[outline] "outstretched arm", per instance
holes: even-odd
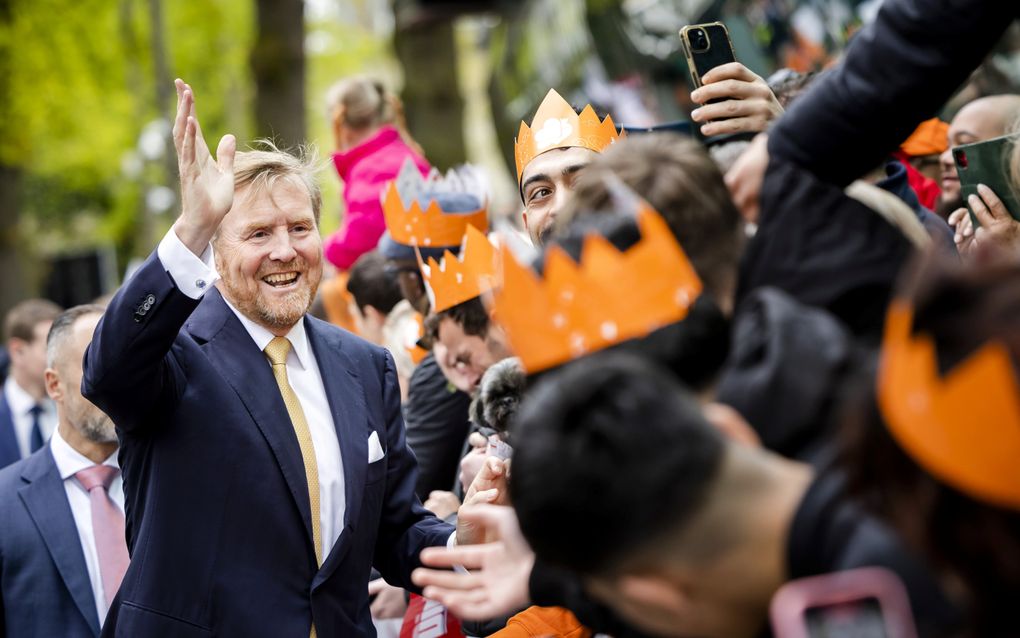
[[[920,122],[931,117],[976,68],[1020,12],[1018,3],[989,0],[886,0],[873,23],[861,30],[852,42],[842,63],[833,71],[818,79],[779,121],[769,137],[769,155],[786,159],[810,170],[825,181],[844,186],[877,165],[888,152],[899,145]]]
[[[85,355],[82,385],[83,395],[106,412],[123,431],[152,424],[151,415],[160,413],[183,387],[183,372],[171,354],[171,348],[180,329],[215,278],[215,273],[208,264],[209,242],[233,202],[233,162],[235,143],[233,135],[224,136],[218,147],[218,162],[212,158],[202,135],[196,114],[191,87],[177,79],[178,109],[173,132],[181,178],[182,214],[157,250],[113,298]],[[194,272],[209,273],[205,279],[192,276]]]

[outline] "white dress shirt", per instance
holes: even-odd
[[[318,364],[305,330],[304,321],[299,321],[286,336],[292,345],[286,364],[288,380],[299,400],[310,430],[317,464],[320,498],[319,512],[323,561],[342,532],[346,503],[343,467],[337,434]],[[171,228],[156,249],[159,259],[178,287],[184,294],[194,299],[200,298],[219,277],[214,268],[211,245],[199,259],[179,239]],[[269,344],[274,335],[242,314],[228,302],[228,306],[233,311],[261,351]],[[267,357],[266,365],[271,366]]]
[[[92,524],[91,502],[89,494],[74,476],[77,472],[92,467],[95,463],[74,449],[60,436],[59,431],[54,431],[50,440],[50,449],[64,485],[84,555],[90,583],[94,596],[100,627],[104,623],[107,612],[106,599]],[[109,497],[122,513],[124,509],[123,481],[118,471],[108,490]],[[104,461],[103,465],[120,469],[115,453]]]
[[[12,416],[17,441],[21,458],[25,458],[31,454],[31,432],[33,425],[33,417],[30,411],[38,402],[16,382],[12,376],[8,376],[4,384],[3,391]],[[40,428],[44,442],[50,438],[56,428],[57,418],[55,407],[51,400],[47,398],[37,404],[44,410],[39,415]]]

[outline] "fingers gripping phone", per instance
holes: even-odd
[[[682,48],[690,71],[691,87],[692,91],[703,86],[702,78],[712,68],[736,61],[731,40],[726,26],[720,22],[708,23],[684,26],[679,32]]]
[[[1002,201],[1006,208],[1014,219],[1020,219],[1020,203],[1013,189],[1008,167],[1009,157],[1015,145],[1020,142],[1020,135],[1012,134],[979,142],[953,147],[952,152],[960,184],[961,197],[968,210],[975,228],[981,226],[968,201],[969,196],[978,193],[977,188],[978,184],[983,184],[991,188]]]

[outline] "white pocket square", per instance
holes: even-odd
[[[382,448],[376,431],[372,431],[368,439],[368,463],[370,464],[381,460],[385,454]]]

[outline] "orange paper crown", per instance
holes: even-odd
[[[579,115],[555,90],[550,90],[539,107],[530,127],[522,121],[515,143],[515,156],[518,179],[519,183],[524,169],[536,156],[554,148],[583,147],[599,153],[621,137],[609,115],[601,122],[592,107],[588,104]]]
[[[938,479],[972,497],[999,506],[1020,510],[1020,473],[1016,469],[1020,456],[1020,393],[1008,350],[1001,342],[988,342],[943,378],[939,377],[934,343],[928,335],[911,335],[913,313],[910,303],[897,299],[891,305],[887,319],[877,391],[878,404],[887,426],[898,444],[923,468]]]
[[[627,340],[644,336],[661,327],[682,320],[702,289],[702,283],[663,219],[643,201],[636,215],[642,239],[623,253],[602,236],[592,234],[585,239],[579,265],[557,246],[547,252],[544,278],[540,279],[530,268],[519,263],[507,249],[501,249],[502,285],[494,294],[495,317],[506,331],[511,347],[528,373],[540,371]]]
[[[474,227],[468,226],[460,259],[449,251],[445,252],[441,263],[430,257],[427,264],[422,263],[419,253],[419,263],[425,285],[430,297],[433,311],[438,313],[476,297],[493,289],[496,279],[496,254],[494,246],[490,243],[485,234]]]
[[[449,171],[445,177],[434,170],[428,176],[423,178],[413,162],[408,158],[396,179],[388,183],[384,192],[382,204],[386,226],[391,238],[396,242],[407,246],[436,247],[460,246],[468,226],[473,226],[483,232],[488,231],[487,209],[486,200],[477,170],[470,167],[464,167],[458,171]],[[445,213],[438,202],[432,199],[424,210],[419,202],[426,190],[432,193],[443,192],[453,193],[460,192],[476,196],[483,204],[476,211],[460,213]]]

